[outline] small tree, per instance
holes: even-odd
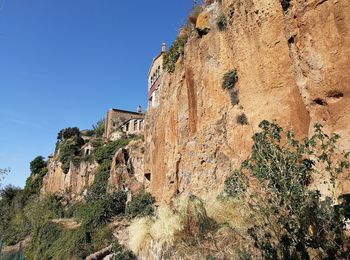
[[[35,159],[30,162],[30,169],[32,174],[36,174],[40,173],[43,168],[46,167],[47,164],[46,161],[45,161],[43,156],[37,156]]]
[[[333,197],[322,201],[318,190],[310,190],[309,186],[312,175],[320,173],[315,166],[325,171],[330,177],[330,183],[334,185],[337,174],[349,169],[349,153],[345,153],[338,150],[336,145],[339,135],[334,134],[330,136],[323,133],[321,125],[315,125],[315,133],[311,138],[307,138],[300,142],[295,139],[292,132],[283,133],[283,129],[274,123],[263,121],[259,126],[263,131],[254,135],[252,152],[248,159],[243,163],[240,171],[225,181],[225,194],[232,196],[237,196],[248,187],[246,192],[242,196],[249,204],[252,210],[252,215],[256,220],[256,225],[247,231],[255,242],[255,246],[261,250],[263,259],[310,259],[312,250],[317,259],[342,259],[350,254],[347,243],[342,231],[344,224],[344,212],[346,208],[344,203],[340,206],[334,206]],[[244,175],[257,180],[252,188]]]
[[[100,119],[97,123],[92,126],[93,128],[94,134],[98,137],[102,137],[104,133],[105,129],[105,119]]]

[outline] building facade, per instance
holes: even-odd
[[[143,123],[145,116],[139,105],[137,112],[123,110],[117,109],[112,109],[108,110],[105,121],[105,127],[104,138],[109,139],[111,138],[113,133],[118,132],[128,134],[142,134],[143,130]]]
[[[148,107],[149,109],[158,107],[159,103],[159,97],[163,82],[163,62],[164,56],[166,52],[166,47],[165,43],[163,43],[161,52],[154,58],[150,67],[148,75]]]

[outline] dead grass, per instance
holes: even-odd
[[[184,227],[183,224],[183,219],[177,214],[167,205],[161,205],[157,212],[157,216],[151,228],[151,234],[152,238],[167,244],[167,245],[171,246],[174,244],[176,236],[181,233]]]
[[[174,200],[172,209],[167,205],[161,205],[153,218],[147,217],[134,220],[129,229],[129,248],[137,255],[140,251],[145,252],[149,249],[151,244],[158,248],[162,248],[162,254],[164,257],[188,259],[202,259],[211,256],[221,259],[239,259],[239,248],[248,252],[252,242],[246,234],[246,230],[253,225],[254,220],[250,215],[249,209],[242,201],[230,199],[222,200],[218,198],[218,192],[213,192],[206,195],[202,200],[195,196],[186,197],[182,196]]]
[[[134,220],[131,224],[128,229],[129,233],[129,240],[128,245],[131,250],[136,254],[138,254],[142,249],[147,250],[151,241],[152,237],[151,238],[150,232],[153,222],[151,218],[149,217],[145,217],[141,218],[138,218]]]
[[[216,223],[221,224],[226,224],[240,232],[243,232],[254,225],[254,219],[251,215],[251,211],[245,202],[241,200],[237,199],[229,198],[221,199],[219,196],[219,192],[211,192],[204,197],[205,206],[208,216],[213,219]]]

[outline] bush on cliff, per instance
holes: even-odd
[[[93,127],[93,131],[95,135],[95,136],[100,137],[102,137],[104,133],[105,129],[105,119],[102,119],[97,122],[97,123],[92,126]]]
[[[129,140],[127,139],[120,139],[115,141],[107,143],[107,144],[98,148],[94,151],[95,160],[99,163],[101,163],[106,160],[111,160],[114,155],[118,149],[125,147],[128,144]]]
[[[42,156],[37,156],[35,159],[30,162],[30,166],[31,174],[36,174],[40,173],[42,169],[46,167],[47,163],[46,162]]]
[[[287,11],[290,5],[290,1],[292,0],[280,0],[280,1],[283,11]]]
[[[165,54],[163,62],[163,67],[167,72],[171,73],[175,71],[175,65],[178,60],[184,53],[184,48],[187,41],[187,37],[185,36],[178,36],[171,46],[170,47],[166,54]]]
[[[248,231],[256,246],[260,250],[264,259],[308,259],[317,255],[322,258],[338,259],[349,255],[349,250],[346,246],[347,242],[343,234],[344,220],[342,213],[343,206],[335,206],[331,198],[321,200],[319,191],[310,189],[309,185],[312,174],[318,174],[315,165],[320,169],[324,169],[329,178],[330,188],[334,189],[334,182],[337,174],[347,170],[350,166],[348,158],[349,154],[343,154],[337,150],[336,143],[340,136],[336,135],[329,136],[323,133],[321,125],[315,125],[315,133],[311,138],[307,138],[300,142],[295,139],[293,133],[287,132],[283,135],[283,129],[275,124],[264,121],[259,125],[263,131],[253,136],[254,143],[251,155],[242,165],[240,172],[236,172],[234,178],[230,177],[225,181],[225,193],[229,196],[240,196],[241,200],[249,203],[256,222]],[[249,176],[258,182],[259,188],[251,186],[245,176]],[[286,140],[284,144],[281,140]]]
[[[237,71],[234,69],[233,69],[224,74],[223,78],[223,82],[222,87],[225,89],[230,89],[234,88],[235,84],[237,83],[238,79]]]
[[[57,138],[58,141],[64,141],[65,139],[74,138],[80,137],[80,132],[79,128],[75,127],[70,127],[63,129],[58,133]]]
[[[134,198],[133,197],[132,201],[127,204],[126,209],[126,214],[130,217],[145,216],[152,215],[154,211],[152,205],[154,201],[154,200],[150,193],[142,192]]]
[[[226,17],[223,13],[221,14],[217,17],[216,23],[218,27],[218,28],[220,31],[224,31],[227,27],[227,21]]]

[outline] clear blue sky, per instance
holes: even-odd
[[[192,5],[192,0],[154,0],[148,1],[140,0],[132,1],[110,0],[0,0],[0,168],[10,167],[13,171],[3,182],[23,186],[29,173],[29,163],[36,155],[48,156],[54,149],[57,133],[60,129],[70,126],[76,126],[82,129],[90,128],[93,123],[104,116],[106,111],[111,107],[133,110],[140,104],[145,108],[147,103],[147,72],[152,59],[160,51],[162,40],[168,44],[172,42]]]

